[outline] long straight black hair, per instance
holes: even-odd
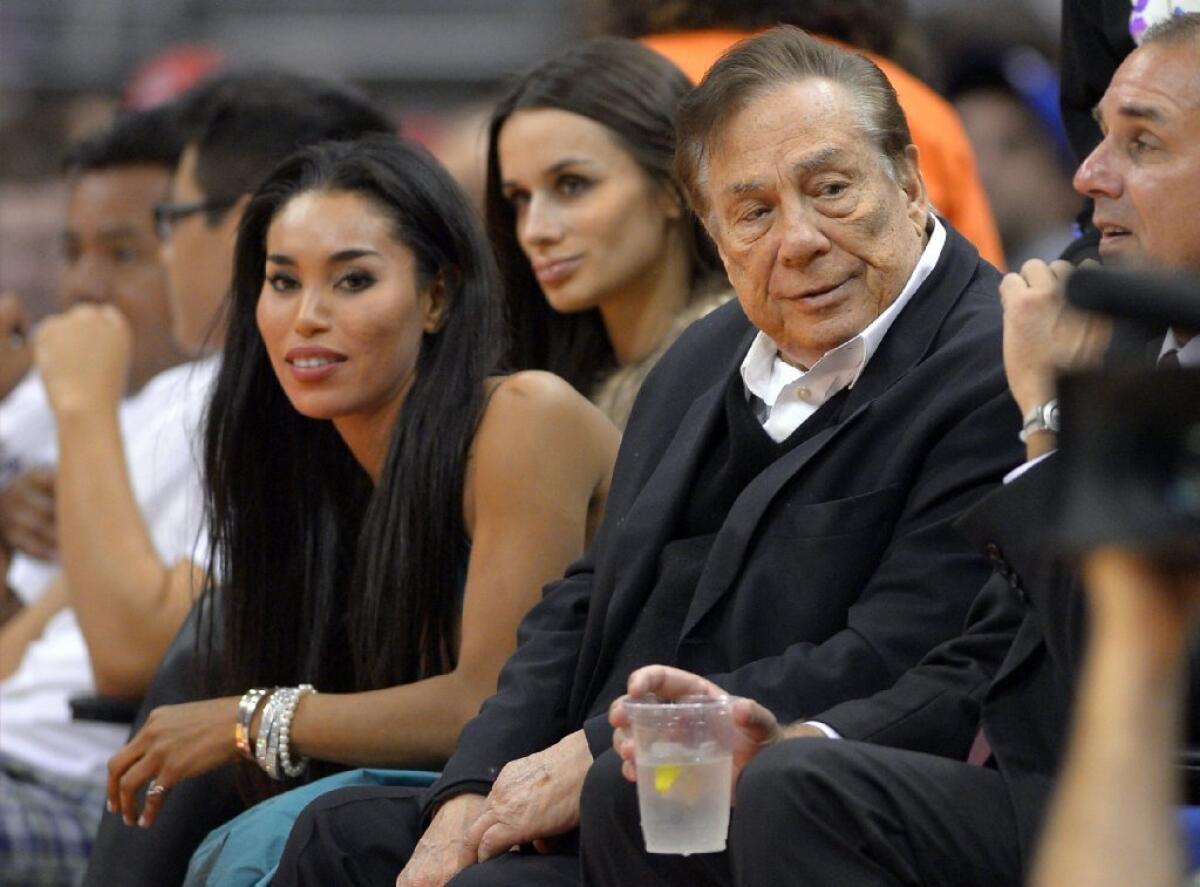
[[[699,221],[688,211],[685,195],[673,172],[675,110],[678,103],[691,89],[690,81],[672,62],[631,39],[608,37],[582,41],[530,70],[513,83],[492,112],[488,139],[485,214],[504,284],[512,337],[508,363],[515,369],[546,369],[563,377],[587,397],[608,370],[615,368],[615,356],[598,309],[561,315],[549,305],[517,240],[515,212],[503,193],[497,145],[501,129],[514,112],[525,109],[557,109],[584,116],[606,127],[653,182],[674,194],[684,211],[685,240],[691,260],[690,299],[709,294],[724,282],[724,272],[715,249]]]
[[[209,408],[204,463],[212,564],[208,594],[220,587],[226,691],[309,682],[329,691],[367,690],[413,681],[454,667],[466,540],[462,517],[464,465],[483,407],[485,378],[498,366],[504,344],[498,277],[484,233],[468,201],[450,177],[423,149],[383,136],[307,148],[284,161],[259,187],[247,206],[239,228],[224,358]],[[378,484],[374,487],[331,423],[304,417],[293,408],[273,372],[256,324],[255,311],[264,279],[266,235],[271,222],[290,199],[314,190],[360,194],[393,220],[395,238],[414,252],[418,288],[440,281],[445,294],[437,330],[424,336],[417,359],[416,378],[401,406]]]

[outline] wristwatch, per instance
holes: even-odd
[[[1023,427],[1018,437],[1022,443],[1027,443],[1030,436],[1036,433],[1048,431],[1057,434],[1060,427],[1060,416],[1057,398],[1053,398],[1033,408],[1023,417]]]

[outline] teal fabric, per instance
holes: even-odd
[[[224,887],[265,887],[273,877],[293,823],[305,806],[320,795],[342,787],[358,785],[409,786],[423,787],[431,784],[439,774],[427,771],[369,769],[363,768],[333,775],[289,791],[256,805],[224,825],[211,831],[192,856],[184,886],[217,885]]]

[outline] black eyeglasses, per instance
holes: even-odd
[[[231,207],[237,200],[229,198],[209,199],[179,204],[163,203],[157,204],[154,208],[155,229],[160,240],[165,241],[169,240],[173,228],[178,222],[187,217],[200,212],[217,212]]]

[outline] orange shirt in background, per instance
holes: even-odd
[[[921,169],[931,203],[959,232],[974,244],[984,258],[1001,270],[1005,268],[1001,241],[975,163],[973,152],[958,115],[950,103],[921,81],[888,59],[857,48],[838,43],[845,48],[862,54],[876,64],[890,81],[907,118],[913,141],[919,152]],[[726,30],[703,30],[648,36],[640,41],[677,64],[693,82],[698,82],[717,59],[731,46],[752,33]]]

